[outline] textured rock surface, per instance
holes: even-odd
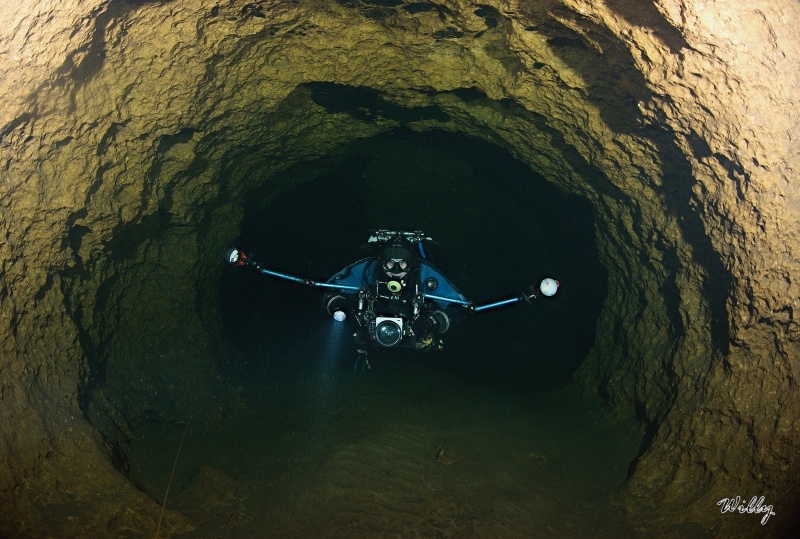
[[[595,348],[577,378],[585,388],[598,391],[618,415],[637,414],[648,434],[627,489],[629,516],[648,531],[688,521],[699,530],[746,534],[733,519],[710,519],[708,509],[724,496],[758,494],[792,508],[800,501],[798,360],[800,356],[798,223],[800,192],[791,181],[800,162],[797,140],[798,48],[792,29],[800,19],[796,2],[530,2],[371,2],[363,1],[231,2],[21,1],[0,13],[0,176],[0,347],[0,388],[2,530],[38,535],[90,535],[151,530],[159,509],[110,465],[116,453],[124,453],[125,407],[176,419],[201,406],[214,407],[214,398],[192,389],[207,386],[217,335],[213,289],[219,249],[236,231],[244,198],[282,168],[335,151],[343,144],[403,124],[419,130],[436,128],[467,133],[503,146],[544,176],[591,201],[598,215],[597,241],[611,280]],[[369,88],[382,98],[356,110],[324,97],[337,87],[307,85],[318,82]],[[170,518],[175,531],[190,527],[177,513]],[[785,524],[794,516],[786,512],[773,518]]]

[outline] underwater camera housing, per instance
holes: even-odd
[[[404,320],[400,317],[376,316],[374,323],[374,328],[370,328],[372,333],[379,344],[385,347],[391,347],[397,345],[402,339],[404,335]]]

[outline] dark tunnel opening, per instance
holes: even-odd
[[[184,331],[179,320],[170,322],[179,334],[161,329],[134,345],[146,359],[114,367],[115,393],[107,399],[122,415],[104,420],[102,394],[90,417],[106,436],[116,466],[142,491],[158,501],[170,474],[165,447],[175,447],[191,418],[181,472],[174,478],[175,508],[192,512],[195,492],[231,488],[258,492],[252,498],[271,509],[264,518],[273,522],[281,511],[304,513],[296,503],[302,491],[338,481],[336,466],[349,468],[359,492],[370,490],[372,470],[387,461],[412,462],[429,452],[431,443],[476,448],[475,463],[461,472],[489,477],[499,472],[509,446],[517,464],[536,476],[539,463],[554,459],[543,477],[519,477],[523,497],[536,497],[541,490],[566,489],[569,497],[607,500],[610,486],[622,481],[641,441],[637,426],[598,420],[601,405],[580,392],[571,379],[594,345],[599,317],[606,301],[608,274],[599,257],[594,208],[585,198],[566,192],[497,145],[461,134],[400,128],[337,146],[319,159],[304,161],[266,176],[232,203],[241,207],[240,235],[230,240],[269,269],[321,282],[364,255],[361,249],[372,229],[421,230],[434,238],[447,256],[441,268],[469,299],[479,304],[516,296],[550,275],[561,281],[558,295],[481,313],[471,313],[446,333],[444,350],[423,352],[385,348],[370,349],[368,368],[350,334],[337,330],[322,307],[320,290],[223,264],[219,281],[205,280],[201,296],[209,299],[216,284],[218,312],[204,315],[222,332],[203,349],[194,325]],[[163,214],[156,230],[170,231],[163,241],[139,241],[129,234],[115,250],[126,269],[131,248],[154,261],[194,242],[191,231]],[[315,95],[328,112],[370,121],[360,108],[341,110],[340,93],[323,86]],[[366,108],[402,124],[437,117],[436,110],[412,111],[407,117],[377,101]],[[115,304],[137,306],[121,277],[113,286]],[[568,486],[561,485],[561,462],[577,472],[578,479]],[[150,282],[149,266],[137,262],[129,266],[155,288],[167,284]],[[477,483],[456,496],[476,500],[483,492]],[[592,454],[586,454],[586,445],[566,442],[577,436],[592,438]],[[436,450],[435,463],[451,464],[457,459]],[[404,495],[415,491],[402,477],[395,488]],[[335,510],[336,495],[314,512]],[[425,481],[449,483],[427,469]],[[400,457],[384,454],[387,447],[403,453]],[[235,177],[217,179],[224,186]]]
[[[320,290],[226,265],[218,282],[221,330],[226,352],[218,357],[219,409],[189,428],[179,471],[173,480],[174,508],[192,515],[210,492],[244,500],[236,510],[257,537],[267,530],[274,536],[312,536],[321,529],[374,529],[383,518],[403,522],[430,535],[452,517],[431,516],[427,508],[443,502],[468,511],[491,500],[476,533],[514,523],[509,536],[522,536],[566,500],[575,505],[595,504],[575,526],[588,534],[603,517],[612,490],[620,486],[641,439],[636,424],[609,422],[597,401],[584,396],[570,379],[593,345],[598,317],[606,297],[607,273],[599,261],[592,206],[582,198],[565,193],[499,147],[460,134],[400,129],[350,143],[335,155],[287,168],[241,200],[244,217],[236,244],[272,270],[321,281],[362,256],[361,247],[373,229],[423,230],[437,241],[447,255],[442,270],[477,304],[507,297],[551,274],[562,282],[557,296],[471,315],[446,333],[444,351],[419,352],[405,349],[369,349],[370,368],[359,367],[355,344],[322,310]],[[183,443],[184,425],[145,416],[131,425],[129,477],[138,487],[158,501],[173,461],[163,450]],[[231,511],[224,502],[212,512],[211,529],[225,530]],[[630,536],[624,521],[600,524],[618,536]],[[354,505],[360,508],[346,523],[339,518]]]
[[[133,361],[116,361],[115,351],[96,350],[100,365],[113,371],[109,382],[97,377],[85,400],[84,413],[103,434],[113,464],[139,488],[158,502],[170,472],[164,448],[175,446],[187,420],[192,419],[183,469],[173,484],[189,508],[188,497],[211,469],[240,481],[277,481],[291,471],[306,473],[289,456],[298,453],[311,460],[327,459],[343,440],[365,439],[367,444],[386,427],[411,416],[424,431],[426,410],[441,410],[437,437],[468,444],[476,437],[491,438],[492,414],[504,414],[503,444],[523,444],[530,437],[529,415],[548,414],[548,420],[591,431],[604,440],[610,427],[593,421],[593,409],[570,381],[594,344],[597,322],[606,299],[608,275],[599,258],[595,234],[595,210],[587,200],[560,189],[500,147],[477,138],[436,130],[420,132],[403,127],[342,145],[318,160],[302,162],[264,178],[263,183],[232,202],[242,207],[243,218],[236,244],[270,269],[321,282],[362,256],[361,247],[373,229],[422,230],[434,238],[447,255],[443,270],[470,300],[480,304],[520,294],[550,275],[562,283],[557,296],[471,315],[446,333],[444,351],[419,352],[395,349],[370,350],[370,369],[359,363],[352,335],[331,332],[331,318],[323,312],[319,290],[223,264],[219,282],[193,286],[217,286],[219,312],[207,315],[221,325],[221,342],[197,339],[197,325],[184,328],[169,304],[143,306],[127,285],[136,274],[147,291],[170,285],[170,266],[160,266],[158,260],[193,244],[192,230],[166,210],[120,236],[111,250],[120,269],[99,294],[103,308],[130,316]],[[635,453],[617,432],[596,458],[614,458],[619,478]],[[589,468],[577,488],[606,490]],[[555,424],[546,434],[554,448],[565,434]],[[153,312],[171,312],[168,322],[146,319]],[[420,119],[392,112],[399,123]],[[386,115],[381,101],[369,108]],[[570,459],[588,462],[576,449]],[[341,104],[334,100],[325,104],[336,111]],[[282,485],[286,493],[302,487]],[[376,415],[364,418],[365,408]],[[212,290],[199,294],[211,299]],[[103,326],[110,336],[117,330]]]
[[[448,333],[444,351],[419,353],[386,349],[376,352],[374,365],[381,363],[380,356],[431,365],[455,375],[525,391],[554,389],[566,386],[594,343],[596,322],[605,299],[607,275],[599,260],[595,242],[593,209],[585,199],[561,191],[497,146],[469,137],[438,131],[420,133],[402,129],[353,143],[332,162],[299,165],[283,173],[277,184],[288,186],[265,206],[259,194],[244,201],[245,215],[237,245],[270,269],[320,281],[363,256],[360,250],[372,229],[423,230],[441,245],[449,260],[445,270],[469,299],[478,303],[518,294],[547,275],[556,275],[562,285],[556,297],[472,315]],[[283,361],[327,322],[321,307],[319,290],[235,268],[225,268],[220,284],[221,314],[224,335],[234,353],[223,369],[227,375],[253,380],[303,375],[303,362]],[[355,354],[355,344],[344,343],[343,350]],[[292,177],[313,178],[293,186]],[[260,347],[259,360],[253,360],[253,352]]]

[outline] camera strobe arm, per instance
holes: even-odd
[[[226,255],[226,261],[232,265],[239,267],[246,266],[252,267],[257,271],[263,274],[313,287],[337,290],[357,291],[361,289],[357,286],[337,284],[335,283],[319,282],[304,278],[298,277],[284,273],[271,270],[262,267],[260,263],[248,257],[246,253],[235,248],[229,250]]]
[[[425,294],[425,298],[436,301],[440,301],[458,304],[465,307],[472,312],[479,312],[490,309],[513,304],[523,301],[530,302],[542,295],[549,297],[555,294],[560,284],[557,280],[550,278],[545,278],[540,284],[538,288],[530,286],[528,292],[509,298],[475,306],[472,302],[428,294]]]
[[[523,294],[510,298],[480,305],[471,307],[473,312],[479,312],[490,309],[517,303],[524,300],[529,302],[539,296],[538,293],[531,295]]]

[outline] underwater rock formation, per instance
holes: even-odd
[[[793,29],[800,20],[800,6],[788,0],[742,2],[585,0],[384,2],[361,0],[230,1],[20,0],[0,14],[0,282],[0,426],[0,529],[14,536],[98,535],[155,529],[154,502],[126,480],[121,442],[132,410],[172,418],[214,407],[213,360],[220,342],[214,286],[220,272],[218,253],[240,224],[243,200],[258,190],[266,205],[275,189],[269,180],[290,166],[340,152],[347,143],[403,127],[419,131],[437,129],[466,134],[497,144],[559,187],[588,199],[597,214],[597,246],[609,274],[608,297],[598,324],[596,345],[575,378],[583,388],[597,392],[618,416],[635,414],[645,429],[645,442],[632,468],[624,500],[631,519],[647,532],[686,522],[703,533],[747,534],[738,521],[718,515],[716,501],[732,495],[762,495],[788,509],[800,503],[800,373],[799,190],[793,178],[800,164],[797,97],[800,49]],[[797,516],[787,509],[773,517],[775,527],[790,525]],[[173,516],[174,533],[192,525]]]

